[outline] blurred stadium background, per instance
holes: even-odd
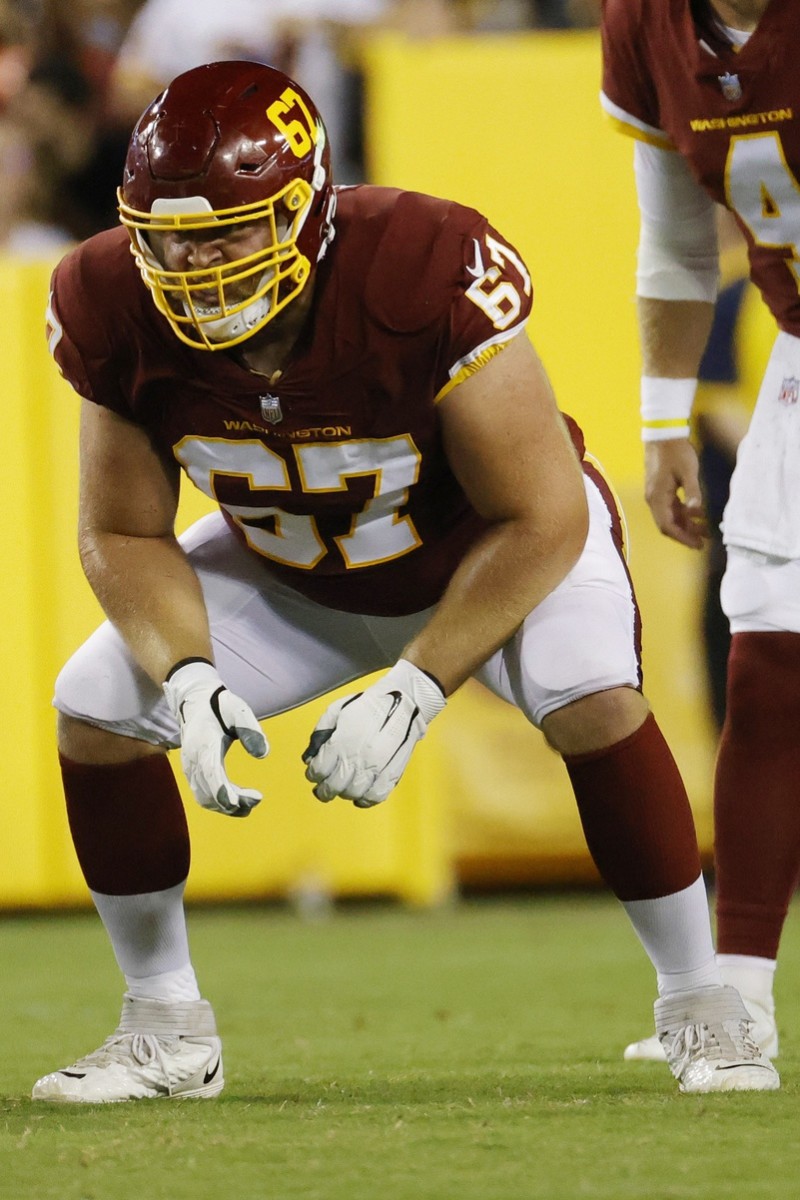
[[[637,226],[629,144],[605,126],[598,103],[600,59],[596,29],[462,32],[455,28],[434,38],[385,28],[359,40],[359,85],[363,108],[362,173],[368,180],[449,196],[480,208],[528,260],[537,294],[530,332],[550,372],[561,406],[582,424],[590,447],[616,486],[628,518],[631,567],[644,619],[645,687],[686,778],[707,862],[711,844],[710,790],[715,739],[699,634],[700,558],[659,538],[641,499],[641,456],[637,417],[638,371],[633,294]],[[594,881],[563,766],[521,717],[478,687],[468,685],[448,705],[389,804],[368,813],[313,801],[298,758],[321,705],[270,722],[271,756],[262,764],[233,755],[232,771],[264,791],[265,803],[244,826],[201,812],[185,792],[194,845],[189,900],[244,900],[291,897],[309,906],[336,897],[381,895],[425,907],[463,890]],[[74,858],[64,814],[54,746],[53,681],[59,666],[101,616],[80,571],[75,544],[78,401],[55,372],[44,340],[44,317],[50,268],[64,246],[39,242],[35,254],[6,231],[0,269],[5,308],[0,334],[6,435],[1,499],[6,518],[6,566],[0,578],[0,626],[6,677],[3,689],[2,754],[6,772],[6,868],[0,879],[0,908],[11,909],[85,906],[89,898]],[[756,377],[770,331],[757,311],[746,359]],[[180,517],[184,525],[204,510],[205,500],[186,486]],[[19,103],[11,98],[0,116],[0,178],[9,169],[2,123]]]

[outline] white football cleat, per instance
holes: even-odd
[[[666,1063],[666,1054],[656,1034],[652,1035],[627,1045],[623,1053],[624,1060],[652,1061]]]
[[[224,1083],[221,1047],[211,1006],[206,1000],[175,1003],[140,998],[125,994],[119,1028],[99,1048],[68,1067],[47,1075],[37,1081],[32,1092],[32,1099],[69,1103],[106,1103],[156,1098],[210,1098],[220,1093]]]
[[[678,1081],[680,1092],[695,1094],[734,1090],[776,1090],[781,1085],[778,1073],[752,1037],[753,1021],[736,989],[728,985],[671,994],[657,1000],[654,1007],[657,1033],[671,1071]]]
[[[775,1059],[779,1053],[779,1041],[776,1023],[774,1002],[771,998],[767,1004],[742,996],[746,1008],[753,1021],[751,1036],[768,1058]],[[623,1055],[624,1060],[666,1062],[666,1054],[656,1034],[626,1045]]]

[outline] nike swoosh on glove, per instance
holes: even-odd
[[[338,796],[351,800],[358,808],[369,808],[384,801],[400,779],[416,744],[424,736],[431,721],[445,706],[446,700],[440,685],[430,676],[406,660],[401,659],[385,675],[363,692],[335,701],[325,712],[315,727],[303,758],[307,766],[306,778],[315,784],[314,795],[325,803]]]
[[[212,664],[204,660],[188,660],[172,669],[163,687],[170,709],[178,721],[181,739],[181,763],[195,798],[201,807],[237,817],[245,817],[262,799],[261,792],[236,786],[227,776],[224,766],[224,757],[234,740],[239,740],[250,756],[264,758],[269,750],[268,742],[253,712],[246,702],[228,690]]]

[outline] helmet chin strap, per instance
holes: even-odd
[[[257,298],[240,311],[228,317],[221,317],[202,323],[202,330],[210,341],[225,341],[237,337],[251,329],[264,319],[270,310],[271,302],[270,296],[266,295]],[[184,308],[188,316],[192,315],[184,301]],[[201,309],[196,309],[202,315]]]

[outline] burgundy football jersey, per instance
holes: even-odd
[[[273,574],[327,607],[370,614],[402,614],[427,608],[439,599],[459,560],[483,527],[451,472],[443,451],[436,400],[523,327],[531,306],[531,282],[519,255],[473,209],[414,193],[366,186],[340,190],[334,243],[318,269],[311,320],[276,386],[239,365],[228,353],[195,350],[179,342],[155,307],[135,267],[124,228],[99,234],[68,255],[54,272],[50,343],[61,371],[80,394],[144,426],[160,451],[174,456],[195,484],[219,503],[229,525]]]
[[[604,0],[602,26],[604,65],[602,98],[605,111],[632,135],[681,152],[696,178],[716,201],[732,209],[748,242],[752,278],[782,329],[800,337],[800,11],[795,0],[772,0],[746,44],[737,52],[715,21],[707,0]]]

